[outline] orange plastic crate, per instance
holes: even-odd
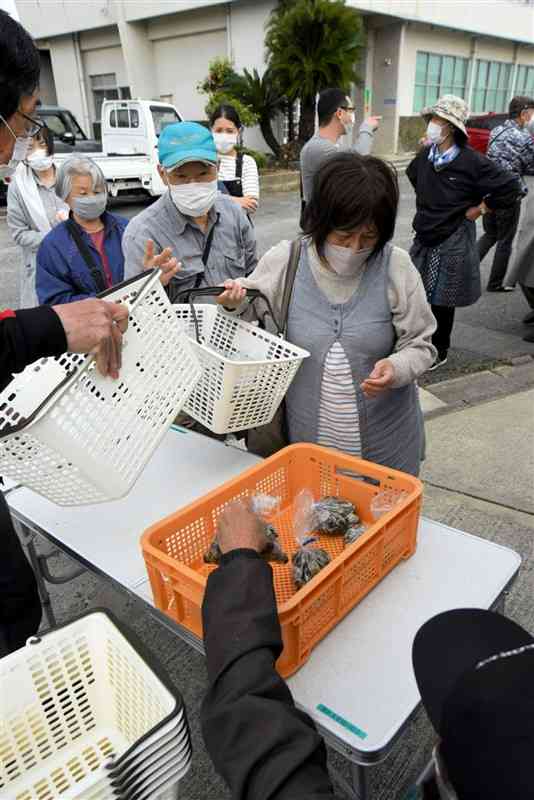
[[[355,543],[345,548],[342,536],[321,536],[318,545],[329,552],[332,562],[299,591],[292,580],[292,564],[272,564],[275,590],[284,646],[276,668],[285,677],[291,675],[307,660],[314,646],[401,560],[410,557],[415,550],[423,484],[413,476],[314,445],[298,444],[288,447],[147,529],[142,538],[142,548],[156,606],[198,637],[202,638],[201,607],[208,575],[217,567],[203,563],[203,555],[214,537],[219,516],[229,502],[259,493],[281,497],[281,512],[270,518],[278,531],[283,549],[290,556],[297,548],[292,525],[292,502],[301,489],[311,489],[316,500],[329,495],[340,496],[354,503],[363,522],[370,526]],[[408,494],[388,513],[375,522],[370,510],[371,499],[384,488]]]

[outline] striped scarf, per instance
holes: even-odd
[[[437,172],[444,168],[456,158],[460,152],[460,147],[456,144],[454,144],[442,154],[440,151],[438,145],[432,145],[429,152],[428,160],[433,162],[434,168]]]

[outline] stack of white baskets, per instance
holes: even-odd
[[[112,622],[106,611],[95,611],[53,631],[0,660],[0,797],[12,800],[150,800],[174,800],[179,794],[178,783],[188,770],[191,762],[191,742],[183,701],[150,656],[141,656],[142,646]]]

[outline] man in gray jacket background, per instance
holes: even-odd
[[[350,99],[341,88],[329,88],[321,92],[318,99],[317,110],[319,128],[315,135],[306,143],[301,152],[300,161],[302,185],[303,204],[308,203],[312,192],[314,177],[325,158],[340,150],[339,139],[343,136],[349,134],[354,122],[354,108]],[[352,149],[363,156],[371,153],[374,133],[379,125],[380,117],[370,116],[360,126],[358,138],[353,146],[343,149]]]

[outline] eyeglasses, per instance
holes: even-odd
[[[45,127],[45,123],[38,119],[31,117],[19,110],[16,113],[23,117],[23,118],[30,124],[26,126],[26,135],[30,137],[34,137],[41,132],[41,130]]]
[[[344,105],[339,107],[342,108],[342,109],[350,112],[354,112],[356,107]]]
[[[45,125],[43,121],[33,118],[18,110],[16,113],[23,117],[27,122],[26,128],[23,137],[34,137],[41,132]],[[0,121],[3,122],[6,127],[12,135],[14,139],[22,138],[22,134],[17,135],[4,117],[0,114]]]

